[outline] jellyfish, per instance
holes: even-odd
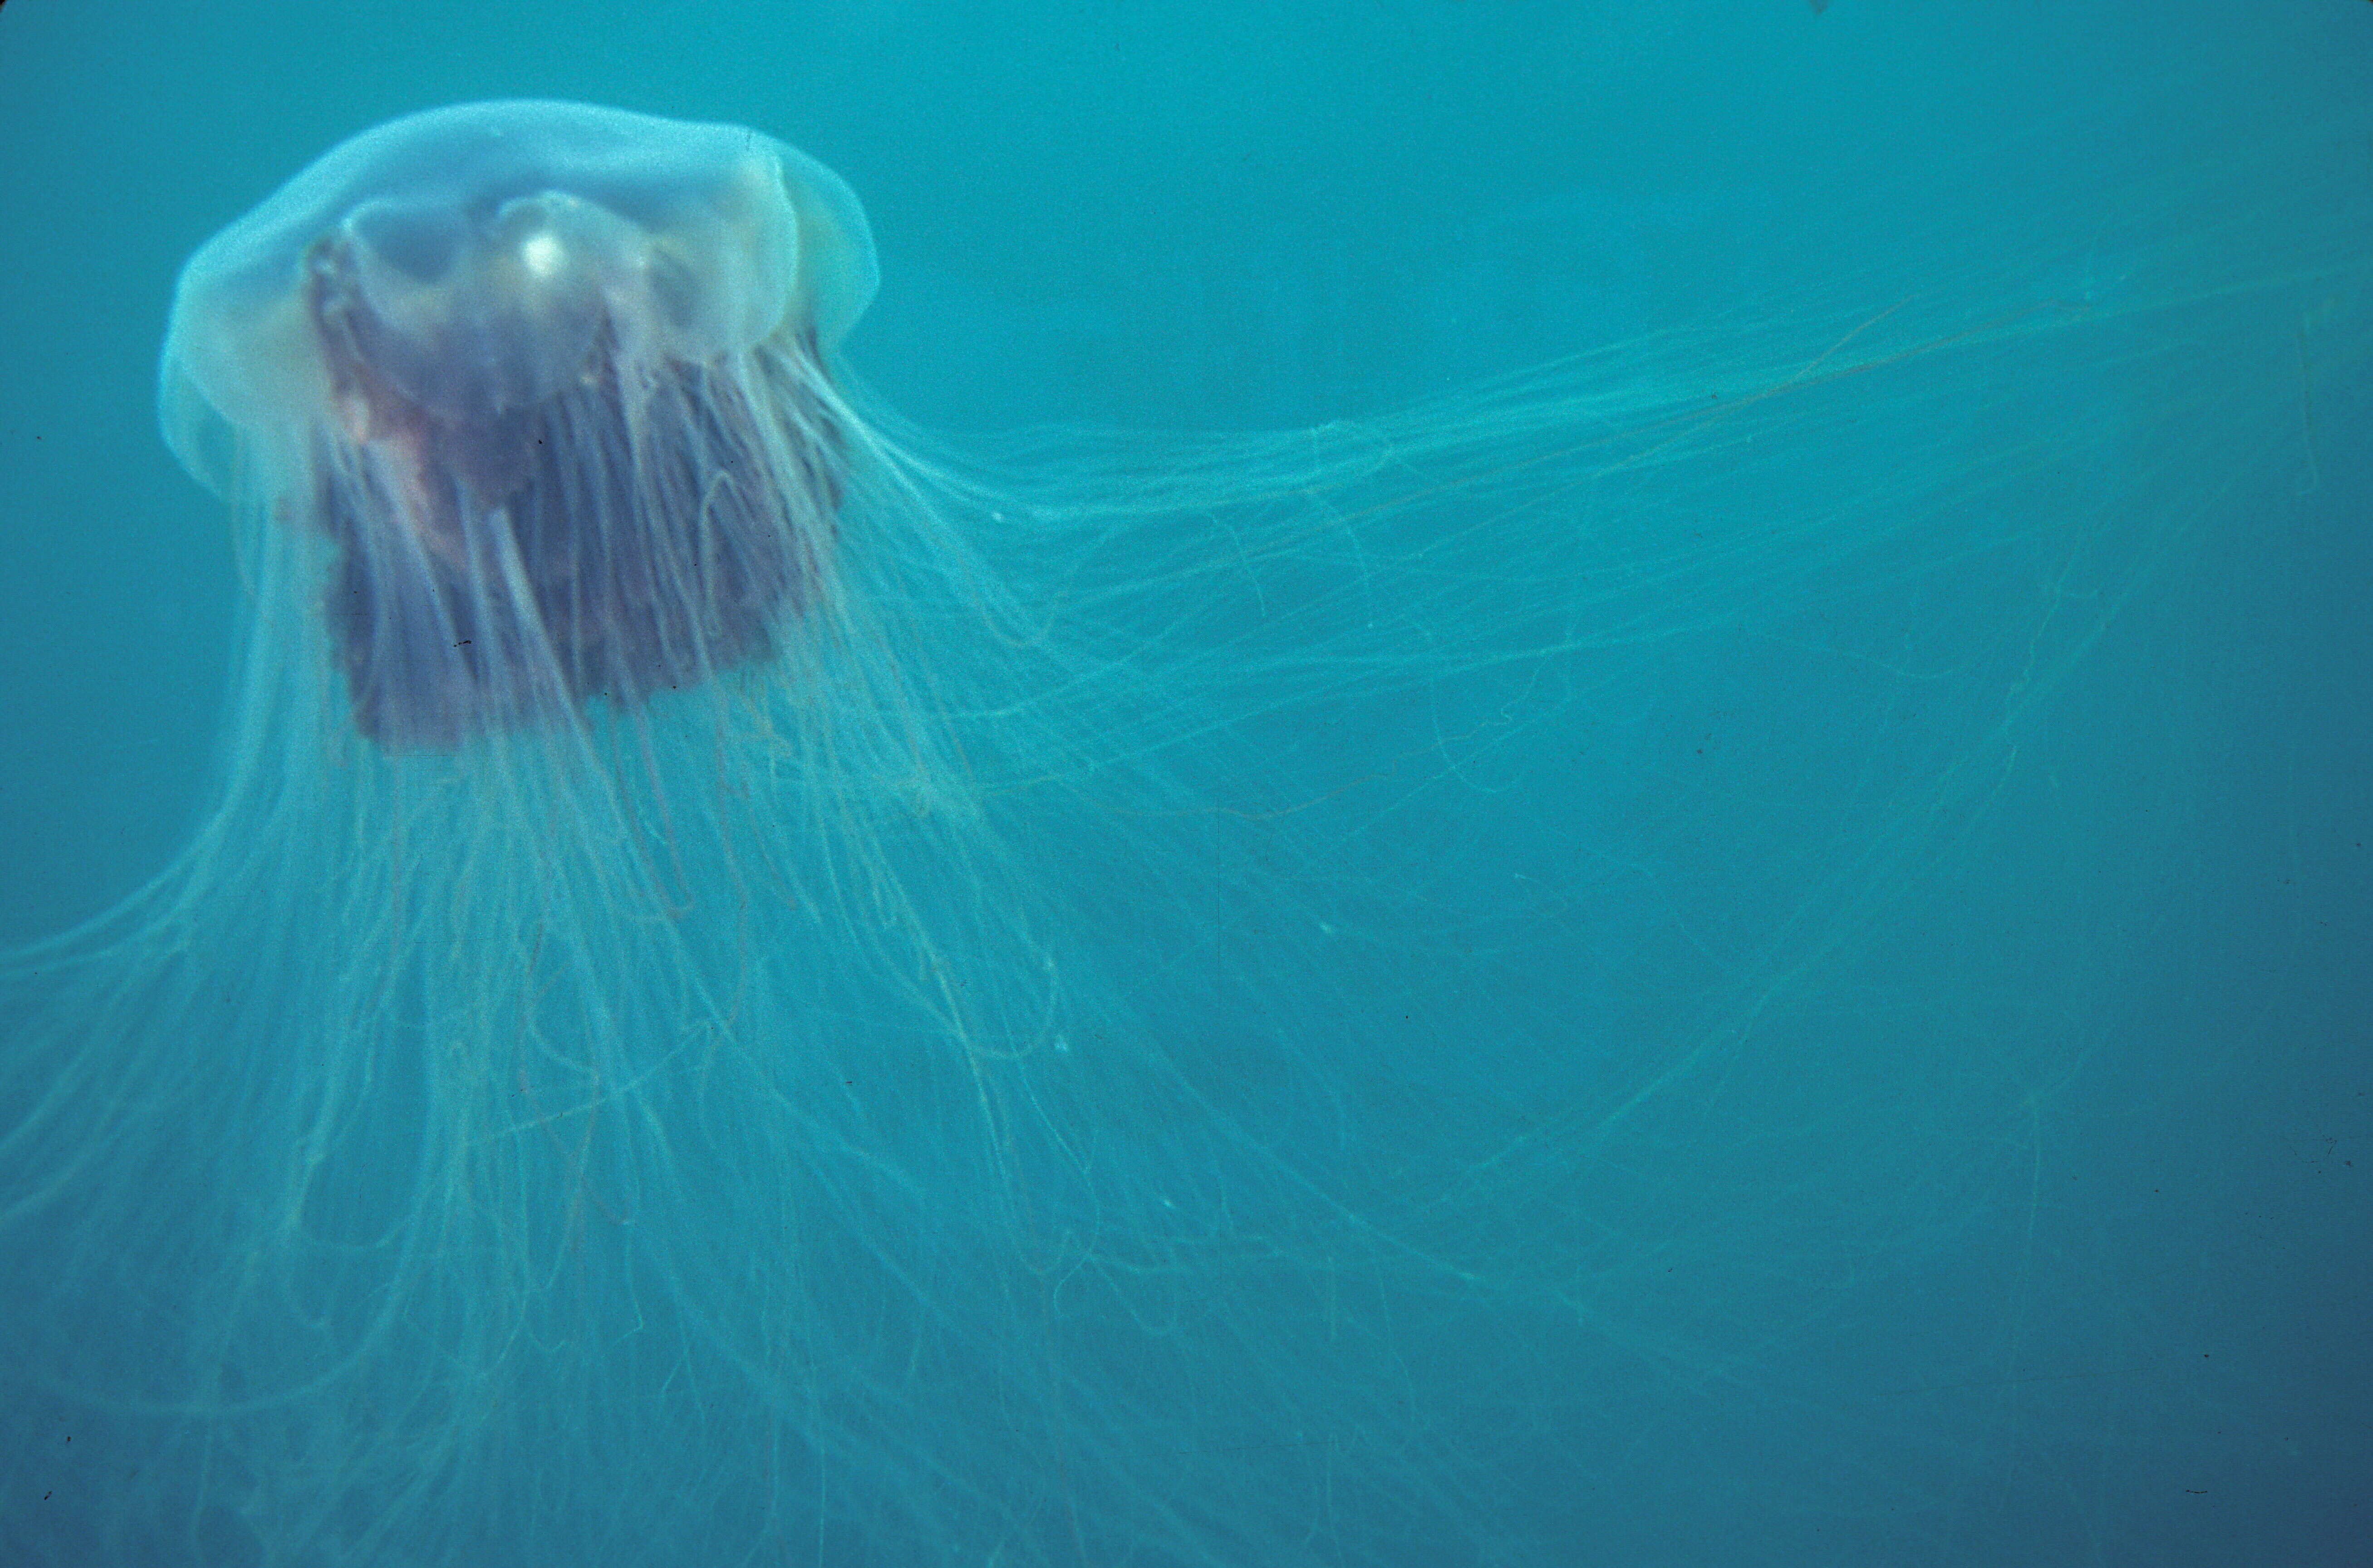
[[[1913,1016],[1951,1037],[1952,1003],[1884,993],[1861,960],[1965,870],[2073,672],[2215,487],[2121,488],[2292,394],[2251,373],[2144,420],[2131,407],[2151,377],[2252,365],[2241,287],[2129,275],[2125,296],[1856,302],[1790,341],[1676,331],[1396,415],[1271,436],[1043,439],[984,458],[947,451],[867,397],[842,349],[877,285],[866,216],[832,172],[765,134],[567,103],[497,101],[415,113],[347,141],[196,251],[176,290],[159,386],[166,441],[234,517],[246,612],[213,804],[183,854],[111,912],[9,959],[0,1164],[19,1450],[64,1423],[89,1466],[53,1474],[25,1561],[262,1563],[1282,1563],[1570,1561],[1576,1509],[1686,1410],[1692,1451],[1728,1452],[1707,1390],[1794,1400],[1742,1347],[1813,1331],[1801,1293],[1882,1245],[1991,1213],[1994,1112],[2034,1094],[2033,1061],[1919,1049],[1923,1094],[1897,1094]]]

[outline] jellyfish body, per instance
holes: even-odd
[[[390,744],[450,745],[476,730],[544,717],[598,693],[625,703],[759,658],[828,565],[844,451],[819,389],[824,356],[871,297],[874,267],[862,212],[830,171],[761,136],[573,105],[521,102],[432,110],[353,140],[202,250],[184,271],[165,353],[162,401],[169,442],[196,476],[228,494],[228,449],[263,465],[286,523],[321,529],[339,552],[323,603],[360,731]]]
[[[230,507],[248,591],[216,797],[183,854],[108,916],[0,968],[0,1292],[11,1331],[1,1527],[27,1562],[350,1564],[1407,1564],[1709,1560],[1736,1547],[1721,1477],[1806,1542],[1902,1510],[1925,1521],[1874,1558],[1958,1551],[1965,1455],[2032,1434],[1948,1411],[1878,1480],[1799,1518],[1806,1423],[1864,1435],[1829,1376],[1911,1311],[1865,1283],[1909,1257],[2028,1269],[2033,1124],[2063,1070],[2057,1009],[1958,969],[2005,941],[1982,895],[2026,820],[1988,836],[2059,733],[2053,703],[2145,579],[2259,485],[2299,405],[2284,293],[2219,259],[2188,183],[2158,203],[2121,299],[1870,295],[1764,332],[1661,334],[1400,415],[1270,437],[1070,439],[997,474],[932,457],[863,398],[836,351],[875,286],[865,218],[832,174],[762,134],[567,105],[511,102],[415,115],[338,147],[189,261],[161,373],[168,443]],[[2364,281],[2359,232],[2301,183],[2299,211],[2232,227],[2256,273]],[[1912,1352],[1898,1385],[1981,1386]],[[1908,981],[1867,956],[1927,944]]]
[[[968,542],[1002,504],[895,449],[846,392],[833,353],[874,287],[865,218],[836,178],[766,136],[570,105],[500,102],[415,115],[340,146],[191,258],[175,296],[159,393],[168,445],[231,508],[251,597],[219,802],[181,861],[96,930],[27,960],[5,1149],[10,1218],[46,1266],[27,1285],[44,1390],[143,1434],[156,1460],[59,1532],[64,1556],[282,1562],[715,1561],[805,1539],[851,1560],[990,1557],[1070,1461],[1052,1437],[1075,1373],[1051,1358],[1049,1289],[1090,1256],[1163,1277],[1207,1218],[1166,1204],[1224,1163],[1224,1132],[1137,1026],[1045,865],[1074,852],[1132,864],[1128,821],[1177,801],[1062,702],[1105,657],[1057,648]],[[1114,1114],[1164,1129],[1116,1185],[1096,1150]],[[204,1168],[203,1196],[167,1214],[142,1169]],[[168,1322],[127,1321],[116,1260],[130,1257]],[[1105,806],[1048,817],[1095,777]],[[917,1421],[984,1433],[948,1447]]]

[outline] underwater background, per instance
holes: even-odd
[[[1260,1454],[1178,1458],[1317,1496],[1321,1449],[1350,1508],[1434,1474],[1450,1501],[1274,1532],[1265,1560],[1370,1563],[2353,1563],[2373,1548],[2373,6],[1725,0],[1219,0],[1199,4],[82,5],[12,0],[0,22],[0,941],[23,944],[93,916],[160,869],[200,820],[243,587],[220,507],[177,470],[154,428],[155,362],[176,269],[193,248],[334,142],[409,110],[481,98],[552,96],[762,128],[836,169],[871,216],[884,285],[845,356],[880,400],[954,448],[1028,456],[1016,429],[1290,432],[1425,406],[1472,422],[1526,395],[1461,390],[1584,354],[1670,370],[1673,332],[1701,332],[1734,396],[1818,361],[1845,325],[1934,312],[1936,336],[2047,300],[2072,320],[2158,289],[2168,308],[2110,338],[1935,370],[1839,447],[1871,461],[1900,416],[1928,472],[1837,487],[1835,527],[1865,535],[1897,493],[1970,517],[2056,498],[2089,519],[2087,554],[1918,569],[1917,638],[1791,644],[1853,597],[1766,625],[1770,575],[1700,573],[1676,587],[1629,675],[1571,668],[1496,689],[1465,665],[1427,695],[1420,638],[1386,679],[1347,669],[1334,723],[1250,714],[1235,738],[1292,757],[1236,798],[1220,750],[1178,770],[1245,815],[1385,776],[1409,797],[1295,841],[1317,887],[1248,913],[1213,894],[1214,1010],[1257,993],[1263,1031],[1315,1043],[1238,1108],[1254,1138],[1354,1142],[1320,1162],[1398,1244],[1433,1237],[1476,1301],[1413,1285],[1327,1303],[1374,1352],[1262,1376],[1344,1423]],[[119,1463],[62,1398],[10,1379],[11,1303],[0,1300],[0,1380],[9,1380],[0,1562],[69,1562],[113,1508]],[[1426,636],[1515,645],[1545,634],[1480,585],[1448,600]],[[1298,984],[1317,937],[1272,932],[1280,910],[1368,920],[1369,956]],[[914,1441],[989,1465],[980,1411],[917,1406]],[[858,1548],[691,1544],[687,1562],[865,1562]],[[1231,1340],[1257,1357],[1263,1292],[1307,1307],[1285,1281],[1230,1288]],[[1051,864],[1082,907],[1119,907],[1127,874]],[[1179,1401],[1224,1408],[1231,1363],[1207,1350]],[[1573,508],[1508,505],[1493,528],[1573,528]],[[1719,507],[1723,455],[1689,456],[1689,494]],[[1753,621],[1752,642],[1667,647],[1689,629]],[[953,1528],[933,1562],[1000,1561]],[[1002,1561],[1125,1561],[1038,1543]],[[1883,595],[1890,544],[1847,575]],[[2075,621],[2038,614],[2057,570]],[[148,1179],[204,1184],[202,1161]]]

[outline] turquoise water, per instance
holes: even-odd
[[[15,945],[119,913],[7,963],[0,1156],[0,1557],[26,1562],[1611,1563],[2354,1562],[2367,1536],[2367,748],[2373,8],[2078,6],[1370,4],[1196,6],[94,7],[15,0],[0,31],[0,514],[14,569],[0,581],[0,935]],[[418,107],[530,95],[756,126],[836,169],[871,216],[884,286],[844,349],[846,382],[929,496],[851,499],[845,580],[877,632],[849,668],[897,716],[831,712],[781,668],[733,688],[821,738],[798,764],[688,699],[604,718],[582,772],[380,755],[344,733],[302,565],[181,475],[155,433],[155,360],[181,261],[334,142]],[[593,831],[579,792],[615,789],[620,833]]]

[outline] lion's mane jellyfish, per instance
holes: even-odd
[[[874,266],[862,213],[838,179],[796,152],[752,134],[567,104],[511,104],[427,112],[357,137],[205,247],[184,271],[164,360],[168,436],[191,470],[226,494],[239,482],[265,487],[280,521],[321,531],[338,553],[322,605],[360,733],[391,745],[450,746],[485,728],[535,722],[597,694],[625,703],[759,658],[829,565],[844,454],[823,357],[868,303]],[[238,481],[222,461],[233,449],[251,465]]]
[[[175,296],[160,383],[168,442],[229,508],[243,603],[217,780],[186,850],[109,914],[0,964],[1,1552],[13,1563],[405,1568],[804,1564],[877,1568],[1299,1568],[1734,1559],[2014,1560],[1970,1496],[2077,1494],[2075,1540],[2147,1528],[2061,1470],[2077,1454],[2169,1484],[2131,1426],[1995,1399],[2173,1353],[2088,1337],[2142,1318],[2147,1289],[2052,1350],[2051,1302],[2100,1303],[2093,1253],[2052,1243],[2048,1142],[2075,1073],[2129,1028],[2057,933],[2161,929],[2167,841],[2196,763],[2103,764],[2101,735],[2194,732],[2129,637],[2193,561],[2250,562],[2348,482],[2328,433],[2361,406],[2363,219],[2304,158],[1983,214],[1960,243],[1619,343],[1404,413],[1269,436],[1036,435],[952,456],[870,401],[840,350],[875,286],[867,222],[834,175],[759,134],[545,102],[421,113],[347,142],[195,253]]]

